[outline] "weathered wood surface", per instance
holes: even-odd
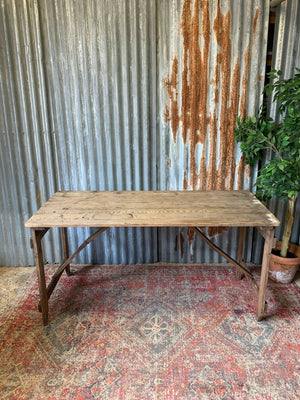
[[[274,238],[274,227],[280,224],[271,212],[249,191],[125,191],[119,192],[63,191],[57,193],[49,200],[24,224],[31,228],[32,236],[31,243],[34,250],[39,282],[40,299],[39,308],[43,315],[43,324],[48,324],[48,299],[59,280],[64,270],[70,273],[70,263],[81,250],[97,236],[110,227],[186,226],[191,228],[213,248],[230,262],[237,266],[240,278],[245,274],[258,296],[257,307],[257,319],[261,321],[266,311],[266,290],[268,275],[269,259]],[[242,261],[245,232],[245,227],[252,227],[259,229],[265,239],[260,286],[258,286],[251,273]],[[62,236],[64,255],[64,259],[54,274],[48,286],[46,286],[41,240],[46,232],[53,227],[62,227]],[[204,227],[240,227],[241,235],[239,239],[237,262],[207,238],[199,228]],[[69,257],[69,251],[66,227],[99,227],[98,231],[94,233]]]
[[[278,226],[280,223],[270,211],[249,191],[109,191],[61,191],[56,193],[26,222],[25,226],[33,228],[44,227],[132,227],[169,226],[198,226],[208,227],[212,226],[237,227],[271,227]]]

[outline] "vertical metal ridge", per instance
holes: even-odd
[[[296,68],[300,68],[300,29],[300,4],[298,0],[283,1],[276,9],[276,16],[272,56],[272,68],[282,71],[282,76],[287,79],[293,76]],[[284,228],[285,216],[287,208],[287,203],[278,198],[274,198],[266,203],[268,207],[281,222],[280,226],[276,228],[275,235],[278,240],[282,239],[283,232]],[[291,238],[291,243],[300,243],[300,194],[296,202],[295,218]],[[259,234],[254,238],[253,247],[253,253],[252,258],[253,262],[259,263],[261,258],[263,241]],[[278,105],[272,102],[272,98],[269,99],[268,110],[270,115],[274,120],[278,121],[280,117],[278,111]]]
[[[182,72],[184,61],[181,20],[185,0],[162,1],[116,0],[59,1],[27,0],[20,2],[0,0],[0,69],[1,73],[0,148],[0,184],[2,188],[0,198],[1,244],[0,265],[33,265],[33,255],[28,243],[29,231],[24,228],[24,222],[57,190],[160,190],[191,189],[190,181],[192,161],[191,146],[184,143],[182,128],[174,135],[167,113],[169,103],[168,82],[175,56],[178,60],[177,88],[179,96],[182,90]],[[238,111],[251,113],[260,104],[260,93],[263,82],[255,77],[263,76],[268,13],[268,3],[260,0],[239,2],[221,0],[217,2],[200,0],[199,18],[204,21],[205,12],[209,11],[211,32],[207,57],[208,79],[206,105],[210,115],[215,114],[216,122],[208,127],[205,141],[194,145],[196,172],[200,177],[206,166],[212,174],[219,166],[220,160],[228,165],[225,155],[220,156],[222,121],[232,127],[232,119],[222,117],[222,102],[213,100],[221,93],[223,79],[236,88],[236,94],[239,98]],[[190,240],[186,229],[164,229],[119,228],[105,232],[78,257],[74,262],[126,263],[158,261],[190,262],[192,253],[194,262],[223,262],[200,242]],[[296,0],[281,4],[277,28],[276,63],[285,67],[287,71],[296,66],[299,58],[299,33],[295,27],[299,20],[299,6]],[[214,36],[213,23],[218,14],[220,24],[229,11],[231,21],[231,58],[229,62],[230,76],[221,75],[218,83],[214,83],[214,72],[221,66],[217,55],[222,51]],[[231,176],[225,169],[233,188],[249,188],[256,176],[256,169],[251,172],[243,167],[241,151],[236,147],[232,153],[235,159]],[[45,259],[50,262],[58,261],[62,257],[58,229],[54,229],[49,240],[45,238]],[[231,231],[215,237],[217,243],[232,252],[236,250],[236,231]],[[69,229],[71,251],[90,234],[90,229]],[[216,145],[215,168],[211,167],[211,156]],[[251,252],[252,235],[250,231],[247,258]],[[201,52],[206,41],[200,31]],[[233,94],[228,93],[228,103],[232,102]],[[300,232],[295,228],[293,239]],[[247,47],[250,43],[250,51],[248,59]],[[240,76],[237,81],[238,61]],[[216,129],[214,142],[212,129]]]
[[[200,2],[196,0],[175,2],[169,7],[164,3],[159,5],[160,21],[165,20],[165,24],[160,26],[159,36],[160,90],[161,121],[160,126],[160,165],[165,165],[165,170],[161,168],[160,188],[170,190],[237,189],[246,189],[250,188],[256,176],[256,169],[249,170],[243,163],[242,153],[233,138],[233,130],[238,114],[245,115],[254,113],[262,101],[262,91],[264,78],[269,9],[268,5],[259,0],[239,2]],[[171,260],[177,262],[201,262],[205,261],[222,262],[223,260],[198,240],[189,235],[188,230],[169,230],[164,231],[161,236],[160,256],[165,260]],[[234,255],[236,251],[237,230],[232,229],[214,237],[216,243]],[[245,252],[246,260],[251,259],[252,230],[248,234],[250,243]],[[200,97],[196,107],[192,108],[185,97],[187,88],[189,92],[189,100]],[[196,28],[199,36],[193,36]],[[204,100],[196,91],[204,95]],[[181,237],[181,249],[178,245]],[[202,109],[197,108],[201,102]],[[199,114],[195,119],[194,112]],[[227,162],[232,157],[234,161]]]

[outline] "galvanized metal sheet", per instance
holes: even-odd
[[[161,89],[160,98],[162,114],[161,124],[160,165],[166,164],[167,170],[158,176],[160,189],[207,190],[250,189],[256,176],[256,169],[251,170],[245,165],[243,156],[234,139],[234,129],[238,115],[244,116],[253,113],[261,103],[264,78],[269,9],[267,2],[257,1],[186,1],[176,2],[169,8],[162,2],[159,13],[164,15],[166,23],[159,26],[160,47],[159,54],[164,56],[159,60],[161,76]],[[176,231],[168,229],[161,233],[160,258],[180,262],[220,262],[224,260],[186,230],[180,228]],[[237,229],[228,231],[212,229],[207,231],[222,248],[226,248],[230,254],[235,255],[237,243]],[[251,244],[245,252],[246,259],[250,260]],[[249,229],[248,238],[252,244],[252,231]]]
[[[300,2],[297,0],[289,0],[283,2],[274,9],[276,16],[272,57],[272,68],[282,71],[282,76],[287,79],[293,76],[296,68],[300,68]],[[275,198],[267,202],[268,207],[277,217],[282,222],[280,227],[276,228],[275,234],[278,240],[282,240],[285,216],[287,208],[287,203],[281,200]],[[291,238],[292,243],[300,243],[300,196],[298,196],[295,213],[295,218]],[[253,244],[253,252],[252,259],[254,263],[259,263],[261,259],[263,244],[263,239],[257,234]],[[270,116],[275,120],[279,121],[278,105],[272,102],[273,98],[270,98],[268,108]]]
[[[25,220],[57,190],[148,190],[249,188],[256,174],[245,167],[242,156],[233,139],[233,127],[237,114],[251,113],[258,107],[263,80],[269,7],[263,0],[247,1],[224,0],[216,1],[177,0],[158,2],[107,0],[67,1],[26,0],[19,2],[0,0],[1,136],[0,160],[1,210],[1,242],[0,265],[27,265],[35,262],[28,242],[30,234],[24,227]],[[200,240],[196,241],[183,229],[137,229],[113,229],[105,233],[78,258],[77,262],[121,263],[150,262],[159,260],[185,262],[221,262]],[[54,231],[50,240],[45,240],[45,259],[49,262],[58,261],[62,255],[58,229]],[[232,255],[236,252],[237,230],[215,236],[215,241]],[[73,250],[89,233],[88,229],[70,230],[70,243]],[[249,230],[249,243],[245,253],[247,259],[251,258],[252,234]]]
[[[34,264],[33,255],[29,245],[29,231],[24,229],[24,222],[46,200],[57,190],[147,190],[156,188],[156,138],[155,134],[156,118],[156,47],[151,45],[156,41],[156,16],[155,2],[119,1],[41,1],[31,0],[20,2],[1,0],[1,98],[3,102],[1,125],[1,177],[3,205],[1,209],[1,225],[6,228],[1,232],[2,245],[0,265],[21,265]],[[117,229],[105,234],[99,241],[92,244],[76,261],[83,262],[118,263],[157,261],[157,231],[146,229]],[[58,231],[54,231],[52,240],[45,240],[46,262],[59,261],[61,254]],[[70,246],[73,250],[90,232],[86,230],[70,230]]]

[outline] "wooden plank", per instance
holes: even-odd
[[[239,239],[237,257],[237,262],[242,265],[243,261],[244,246],[245,236],[246,231],[245,227],[240,227],[239,230]],[[244,274],[239,270],[241,269],[237,269],[237,275],[238,279],[242,279]]]
[[[264,239],[266,239],[268,234],[268,231],[269,229],[265,227],[257,227],[257,229]],[[277,240],[275,237],[273,239],[272,248],[275,248]]]
[[[31,244],[34,250],[39,281],[40,299],[40,308],[43,314],[43,321],[46,325],[48,321],[48,300],[65,268],[69,272],[69,264],[79,252],[98,235],[110,227],[151,226],[185,226],[190,227],[220,254],[239,269],[240,275],[245,274],[258,295],[257,312],[257,320],[263,319],[266,305],[265,301],[268,272],[269,259],[274,237],[274,227],[280,224],[273,214],[249,191],[189,191],[137,192],[131,191],[115,192],[65,191],[58,192],[50,199],[24,224],[31,229],[32,235]],[[52,277],[50,284],[46,288],[41,240],[50,227],[62,227],[62,237],[64,252],[64,260]],[[242,261],[245,227],[257,227],[265,239],[265,243],[260,284],[259,289],[250,271]],[[236,261],[209,240],[198,227],[240,227],[240,234],[238,250],[238,260]],[[66,227],[102,227],[86,240],[70,257]]]
[[[257,286],[254,280],[252,273],[249,271],[243,266],[236,261],[231,257],[204,235],[202,231],[198,228],[194,226],[193,231],[199,236],[211,247],[228,261],[240,270],[241,273],[245,275],[252,281],[254,281],[254,286],[256,285]]]
[[[68,268],[72,260],[90,243],[97,237],[106,230],[109,229],[104,227],[105,228],[100,228],[100,229],[89,236],[78,248],[74,253],[62,262],[53,275],[49,284],[46,288],[46,292],[47,300],[49,299],[59,280],[64,270]],[[41,301],[39,304],[39,309],[40,307],[43,311],[43,306]]]
[[[66,261],[69,257],[69,247],[68,240],[67,229],[68,228],[65,227],[61,228],[62,240],[63,247],[64,259],[63,261]],[[65,268],[67,275],[70,276],[71,274],[70,268],[70,264],[68,264]]]
[[[41,242],[42,238],[47,231],[46,228],[44,231],[31,228],[32,241],[35,258],[35,261],[38,278],[40,299],[39,309],[42,313],[44,326],[48,324],[48,300],[47,293],[45,276],[43,258],[42,244]]]
[[[116,192],[98,191],[94,192],[86,191],[63,191],[57,193],[49,200],[26,222],[25,226],[38,228],[39,227],[117,227],[182,226],[221,226],[225,227],[236,226],[263,226],[267,227],[278,226],[279,222],[269,210],[249,191],[126,191]]]
[[[258,296],[257,307],[257,311],[256,316],[258,321],[262,320],[266,311],[267,306],[266,299],[266,292],[268,279],[269,263],[274,237],[274,232],[275,232],[274,228],[270,228],[265,234],[265,239],[263,255],[261,271],[259,290]]]

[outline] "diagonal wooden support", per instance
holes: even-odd
[[[198,227],[193,227],[194,232],[199,236],[211,247],[216,251],[228,261],[238,268],[239,271],[246,276],[255,292],[258,296],[259,289],[257,284],[251,272],[243,265],[235,260],[226,253],[216,245],[209,239],[206,236]]]
[[[269,262],[272,249],[274,242],[274,238],[275,228],[269,228],[264,230],[263,237],[265,238],[263,256],[261,270],[260,284],[259,289],[257,306],[257,310],[256,317],[258,321],[262,320],[267,309],[266,304],[266,293],[268,277],[269,266]],[[260,231],[262,234],[261,230]]]
[[[43,316],[43,322],[46,326],[48,322],[48,301],[47,297],[45,276],[43,258],[42,239],[45,234],[48,230],[48,228],[42,229],[31,228],[31,245],[34,251],[35,261],[38,278],[40,298],[39,309],[41,309]]]
[[[106,230],[109,228],[105,227],[100,229],[94,233],[84,241],[72,255],[62,262],[53,275],[50,282],[47,287],[46,289],[47,295],[47,299],[49,299],[59,280],[64,270],[68,267],[71,262],[80,252],[82,250],[91,242],[98,236]],[[41,310],[41,306],[39,302],[39,310]]]
[[[40,240],[42,239],[44,235],[48,232],[49,228],[35,228],[34,231],[35,231],[34,233],[31,229],[32,236],[30,238],[30,245],[31,249],[34,249],[34,237],[37,236],[41,239]]]
[[[258,295],[257,306],[257,319],[262,319],[265,312],[265,301],[269,262],[269,257],[273,241],[275,227],[280,225],[279,221],[251,192],[243,190],[224,190],[212,191],[57,191],[24,225],[32,229],[33,236],[31,242],[34,249],[39,279],[40,297],[44,324],[48,318],[48,299],[60,278],[64,270],[69,273],[70,262],[87,244],[107,228],[102,228],[83,243],[70,258],[67,237],[67,227],[93,227],[99,230],[99,227],[158,227],[162,226],[175,227],[195,227],[191,230],[199,235],[216,251],[237,267],[240,278],[244,274]],[[41,241],[48,228],[46,227],[61,228],[64,254],[62,262],[50,280],[50,284],[46,287]],[[264,255],[260,280],[259,289],[252,274],[243,261],[245,227],[258,227],[265,240]],[[201,231],[201,227],[239,227],[240,231],[237,257],[233,259],[210,241]]]
[[[62,239],[63,249],[64,257],[63,262],[69,258],[69,249],[68,240],[67,229],[68,228],[64,227],[62,229],[61,227]],[[67,275],[69,276],[71,275],[70,266],[71,265],[67,265],[65,268]]]
[[[257,229],[258,231],[265,240],[268,240],[268,237],[270,229],[269,228],[261,227],[257,227]],[[276,245],[277,240],[274,236],[272,239],[272,247],[273,249]]]
[[[243,260],[244,247],[246,228],[244,227],[240,227],[239,230],[238,253],[237,251],[237,262],[244,267]],[[239,268],[238,270],[237,268],[237,277],[238,279],[242,279],[244,275]]]

